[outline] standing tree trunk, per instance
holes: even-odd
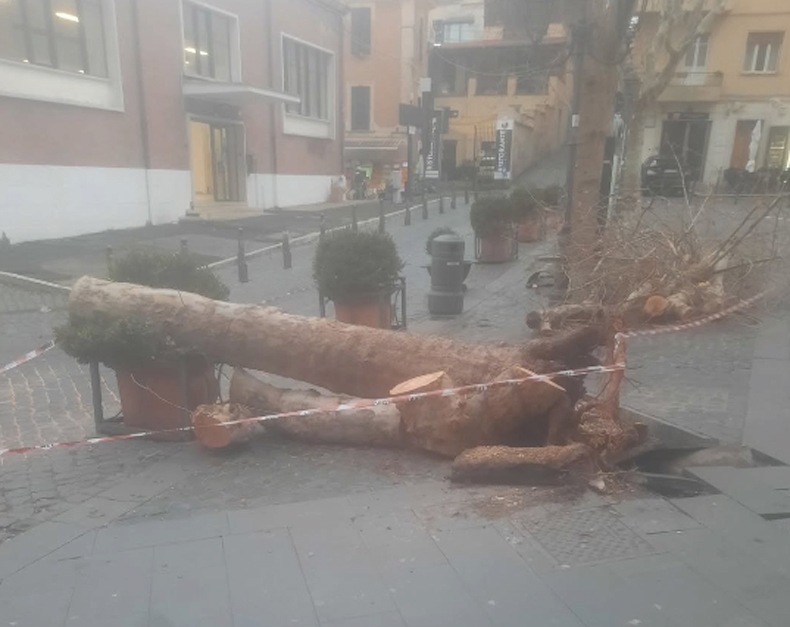
[[[623,211],[632,213],[639,208],[641,203],[642,187],[641,176],[642,154],[645,133],[644,129],[647,113],[644,103],[636,101],[628,126],[625,145],[625,158],[622,177],[620,205]]]

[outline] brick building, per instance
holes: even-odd
[[[207,3],[188,0],[3,0],[0,6],[0,229],[14,242],[50,238],[175,221],[191,210],[260,209],[326,201],[343,170],[342,55],[344,40],[343,5],[336,0],[211,0]]]

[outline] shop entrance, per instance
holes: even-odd
[[[190,120],[190,142],[193,191],[196,204],[208,204],[220,202],[241,202],[246,200],[246,170],[243,125],[235,123],[220,123]]]
[[[662,129],[660,156],[679,161],[683,169],[684,175],[689,181],[701,181],[705,166],[710,122],[706,120],[664,120]]]

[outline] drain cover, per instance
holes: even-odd
[[[534,537],[559,564],[576,565],[650,554],[654,552],[653,547],[603,507],[583,510],[565,510],[557,512],[534,512],[514,520]]]

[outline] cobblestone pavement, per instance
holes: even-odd
[[[88,368],[79,364],[56,347],[44,355],[0,377],[0,447],[18,447],[37,443],[58,442],[79,440],[93,434],[92,407]],[[4,364],[27,352],[44,344],[53,337],[53,328],[62,322],[66,315],[66,296],[27,290],[0,283],[0,363]],[[108,416],[118,411],[118,402],[111,373],[106,372],[104,393]]]

